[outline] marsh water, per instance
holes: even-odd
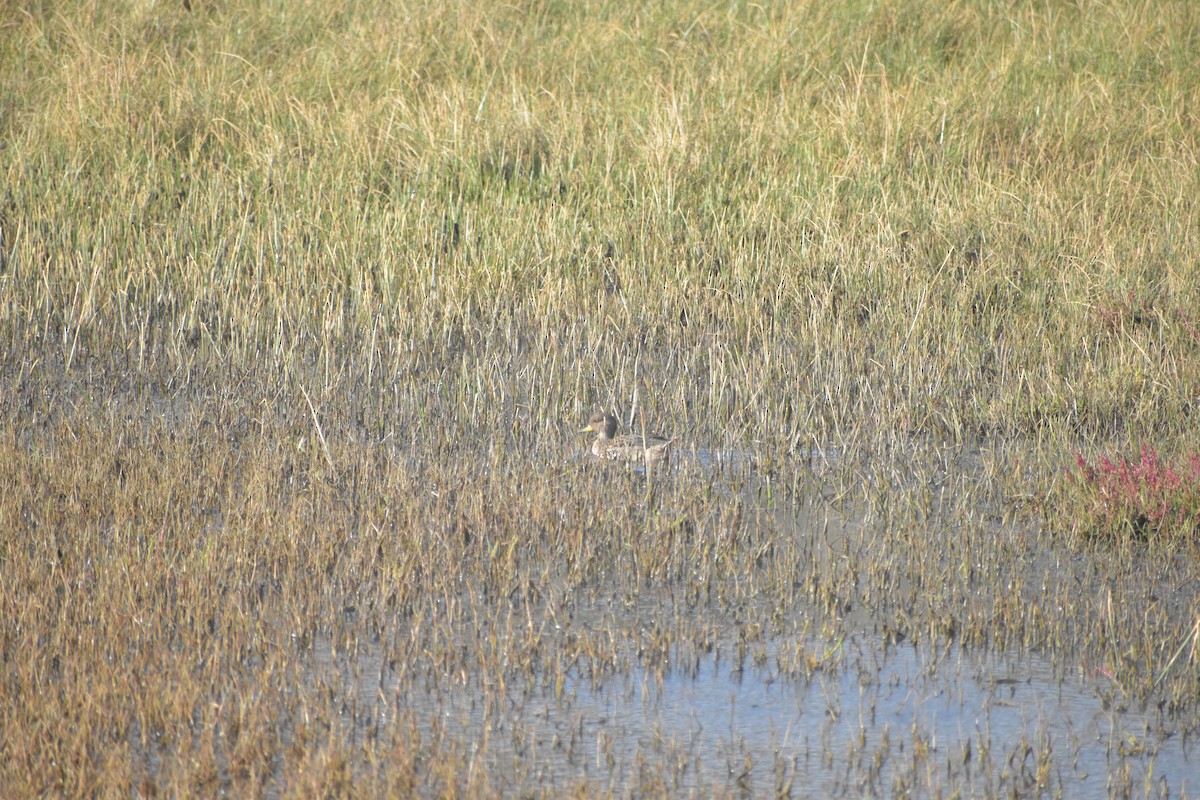
[[[41,638],[13,648],[43,704],[23,703],[80,752],[109,754],[143,792],[279,796],[953,796],[1186,797],[1197,792],[1196,708],[1189,703],[1197,582],[1187,554],[1083,545],[1040,526],[1013,474],[1030,445],[1008,441],[986,447],[918,441],[796,448],[781,459],[732,442],[681,447],[668,467],[650,471],[602,462],[558,429],[539,437],[518,425],[408,439],[337,420],[334,403],[277,413],[253,404],[129,402],[83,397],[73,406],[47,394],[46,409],[8,451],[30,480],[20,506],[31,535],[13,552],[51,593],[23,590],[21,612],[43,618],[12,635]],[[59,533],[64,520],[98,518],[97,507],[125,522]],[[32,753],[28,764],[86,763],[65,747],[51,760]]]
[[[565,618],[519,602],[511,604],[516,627],[535,626],[547,653],[573,651],[572,641],[584,631],[615,640],[603,664],[580,656],[530,672],[426,671],[420,681],[398,679],[407,669],[388,657],[392,643],[416,635],[403,623],[339,650],[330,636],[319,635],[303,646],[307,680],[337,693],[342,709],[341,736],[366,741],[399,719],[408,720],[421,745],[459,750],[469,769],[489,776],[490,789],[521,796],[559,796],[576,791],[597,795],[865,797],[869,796],[1191,796],[1200,786],[1200,754],[1193,738],[1173,724],[1167,700],[1138,704],[1123,696],[1106,665],[1010,642],[974,643],[951,629],[913,639],[894,629],[882,608],[848,603],[832,625],[825,610],[795,605],[781,615],[742,597],[695,621],[681,593],[669,583],[634,590],[600,583],[566,604]],[[851,503],[780,500],[753,478],[725,485],[726,499],[749,502],[782,535],[805,540],[815,562],[827,565],[870,546],[871,512]],[[737,450],[684,452],[673,469],[748,473],[751,459]],[[1091,573],[1082,560],[1065,563],[1050,556],[1030,560],[1051,579],[1080,585]],[[930,536],[953,536],[954,519],[928,518]],[[837,450],[814,450],[808,457],[826,464],[841,458]],[[647,479],[643,470],[628,470],[636,487]],[[989,522],[998,541],[1014,535]],[[977,452],[955,462],[978,465]]]
[[[744,664],[710,655],[690,658],[658,679],[640,666],[601,684],[574,674],[560,690],[540,682],[505,686],[499,693],[470,679],[456,685],[450,677],[424,692],[397,692],[378,648],[335,655],[324,641],[313,648],[314,670],[341,687],[351,709],[343,723],[359,737],[407,710],[427,719],[422,735],[459,742],[474,763],[515,793],[566,793],[580,784],[624,797],[649,784],[679,795],[735,794],[843,797],[919,795],[1020,796],[1063,793],[1072,797],[1135,796],[1188,796],[1195,791],[1199,755],[1194,741],[1163,730],[1160,717],[1148,710],[1115,707],[1102,699],[1105,679],[1083,668],[1066,672],[1036,655],[887,644],[879,637],[865,634],[838,643],[809,641],[800,645],[820,651],[836,646],[848,656],[841,666],[806,677],[781,677],[772,666],[772,652],[797,643],[774,642],[762,649],[763,663]]]

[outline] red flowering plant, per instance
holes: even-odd
[[[1200,534],[1200,455],[1194,453],[1179,462],[1163,461],[1151,445],[1143,445],[1139,460],[1118,458],[1115,462],[1102,454],[1095,464],[1089,464],[1082,454],[1076,453],[1076,470],[1067,468],[1067,495],[1076,501],[1080,515],[1076,521],[1087,533],[1118,536],[1131,535],[1142,538],[1165,534],[1173,537],[1181,534],[1194,539]]]

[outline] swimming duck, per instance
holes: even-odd
[[[580,431],[597,433],[590,450],[598,457],[629,462],[644,462],[648,464],[663,462],[669,459],[671,445],[674,441],[655,436],[622,435],[616,436],[618,421],[613,415],[597,412],[591,416],[587,426]]]

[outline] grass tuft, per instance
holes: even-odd
[[[1101,454],[1093,465],[1077,452],[1075,469],[1066,468],[1066,517],[1075,520],[1077,528],[1087,535],[1110,540],[1161,538],[1183,542],[1194,547],[1200,542],[1200,456],[1195,453],[1176,462],[1161,459],[1152,446],[1143,445],[1138,459],[1118,458],[1114,461]]]

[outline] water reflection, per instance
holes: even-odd
[[[347,692],[347,707],[371,712],[342,720],[349,727],[383,726],[406,711],[425,721],[421,738],[434,742],[455,742],[509,790],[567,792],[580,783],[625,794],[661,789],[672,793],[747,792],[760,795],[790,789],[801,797],[963,793],[977,795],[1068,791],[1073,796],[1104,796],[1123,785],[1135,793],[1178,795],[1196,787],[1185,779],[1196,771],[1194,749],[1179,736],[1161,737],[1152,714],[1106,708],[1096,683],[1077,675],[1063,676],[1037,655],[889,645],[880,637],[863,636],[838,643],[809,641],[773,642],[751,664],[707,656],[661,671],[640,666],[596,682],[572,671],[560,691],[548,680],[508,679],[503,687],[485,686],[473,676],[444,676],[435,687],[400,689],[376,649],[334,658],[326,640],[314,646],[316,675]],[[802,650],[821,657],[836,649],[843,649],[833,666],[794,676],[779,668],[781,653]]]
[[[1105,701],[1116,690],[1098,673],[1024,649],[975,649],[927,635],[898,642],[878,634],[896,614],[880,613],[869,600],[911,596],[913,580],[935,583],[963,564],[974,572],[970,590],[985,593],[1004,579],[1022,587],[1015,559],[997,557],[984,567],[977,553],[1010,547],[1021,531],[991,524],[966,525],[987,510],[985,501],[969,492],[973,452],[905,484],[900,470],[886,472],[876,504],[792,502],[771,491],[743,450],[680,450],[665,482],[690,480],[697,473],[749,480],[714,480],[713,505],[741,502],[756,512],[745,536],[774,557],[732,564],[730,582],[761,578],[758,588],[709,603],[688,605],[686,580],[673,584],[670,569],[646,582],[576,583],[561,593],[570,597],[544,618],[543,594],[525,607],[526,629],[542,631],[541,663],[530,671],[489,648],[507,648],[504,637],[455,628],[453,647],[474,653],[485,638],[491,670],[486,676],[458,666],[452,675],[396,663],[383,644],[335,656],[326,639],[313,644],[313,681],[343,687],[346,730],[353,738],[404,719],[416,721],[423,747],[468,753],[470,765],[505,793],[564,795],[580,789],[623,796],[732,794],[816,796],[1183,795],[1195,788],[1194,748],[1156,712],[1116,707]],[[597,631],[620,652],[602,665],[590,664],[572,638]],[[834,595],[837,621],[822,638],[804,632],[829,609],[811,603]],[[902,518],[893,497],[930,498],[914,518]],[[833,450],[808,454],[829,465],[842,457]],[[666,652],[647,652],[647,641],[672,642]],[[720,537],[727,529],[716,523],[702,535]],[[548,566],[541,586],[554,588],[553,569]],[[949,476],[963,479],[954,492],[945,488]],[[922,571],[926,561],[940,561],[942,568]],[[479,618],[505,613],[490,605]],[[382,638],[405,639],[405,632],[389,631]],[[803,583],[807,571],[822,581]],[[646,630],[665,633],[638,639]]]

